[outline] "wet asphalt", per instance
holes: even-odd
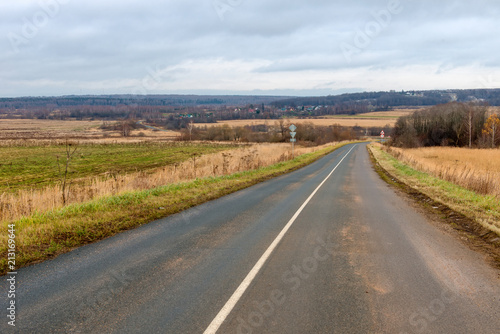
[[[8,326],[5,310],[0,325],[0,333],[203,333],[258,260],[303,203],[334,168],[339,166],[305,207],[220,327],[218,333],[496,333],[500,330],[500,283],[498,270],[490,268],[481,255],[470,250],[452,235],[427,218],[380,179],[372,168],[365,144],[352,144],[344,147],[302,169],[93,244],[85,246],[51,260],[18,270],[16,298],[17,308],[16,327]],[[0,292],[5,295],[8,290],[6,277],[2,277]],[[1,309],[7,310],[6,300],[1,299]]]

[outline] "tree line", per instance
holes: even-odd
[[[498,117],[495,113],[491,113],[486,105],[482,104],[462,103],[454,102],[440,105],[429,108],[416,111],[410,115],[399,118],[394,128],[392,138],[390,143],[396,146],[409,148],[427,146],[483,147],[495,147],[500,144],[500,121]]]
[[[187,127],[181,131],[182,133],[181,140],[237,141],[238,142],[290,142],[290,122],[282,119],[273,123],[232,127],[226,124],[220,125],[197,127],[198,126]],[[303,145],[320,145],[335,141],[352,140],[357,139],[364,135],[366,130],[358,127],[344,127],[339,125],[325,126],[319,126],[312,123],[305,122],[297,126],[296,134],[296,138],[299,143]]]
[[[80,96],[40,97],[30,97],[0,98],[0,110],[34,110],[42,108],[49,108],[56,109],[68,107],[87,106],[102,106],[121,107],[126,106],[130,107],[151,106],[187,106],[234,105],[259,104],[264,103],[268,104],[277,100],[283,99],[288,97],[273,96],[219,95],[94,95]]]

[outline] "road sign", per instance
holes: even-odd
[[[294,157],[294,143],[297,141],[295,137],[296,135],[295,129],[296,131],[297,129],[297,128],[293,123],[289,128],[291,132],[290,133],[291,137],[290,141],[292,144],[292,157]]]
[[[383,131],[381,131],[380,136],[382,138],[386,137],[385,136],[385,132]]]

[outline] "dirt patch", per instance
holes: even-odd
[[[374,170],[380,175],[382,179],[397,190],[405,198],[409,199],[411,203],[428,217],[430,221],[439,222],[440,227],[445,227],[444,229],[459,239],[470,248],[486,255],[488,263],[494,267],[500,270],[500,237],[495,233],[483,227],[464,215],[453,210],[447,206],[435,200],[402,182],[397,178],[388,172],[378,163],[370,150],[368,150]]]

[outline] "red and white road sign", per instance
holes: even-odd
[[[383,131],[381,131],[380,136],[382,138],[386,137],[385,136],[385,132]]]

